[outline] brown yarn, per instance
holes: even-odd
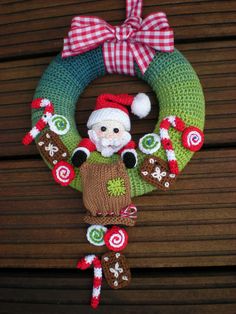
[[[62,142],[57,134],[49,130],[42,135],[37,143],[38,148],[41,154],[44,158],[51,166],[55,166],[59,161],[64,161],[68,160],[69,156],[69,154],[68,150],[64,144]]]
[[[98,216],[86,215],[84,218],[84,222],[93,225],[93,224],[98,225],[121,225],[130,226],[134,226],[136,222],[132,219],[128,217],[114,216]]]
[[[108,252],[103,255],[101,260],[103,272],[107,281],[107,282],[111,288],[115,289],[119,289],[128,286],[131,280],[131,274],[129,265],[125,256],[120,253],[112,252]]]
[[[157,188],[162,190],[165,191],[169,190],[172,185],[175,181],[176,179],[176,175],[170,173],[168,164],[166,162],[159,158],[154,156],[149,156],[145,158],[143,163],[141,167],[141,171],[140,173],[142,178],[149,183],[153,185]]]
[[[131,202],[129,178],[125,166],[121,160],[111,164],[92,164],[86,161],[80,168],[83,190],[83,201],[85,206],[90,213],[90,215],[86,216],[84,220],[88,223],[93,224],[120,224],[131,225],[130,218],[120,217],[120,210],[123,208],[128,206]],[[118,189],[116,189],[116,184],[118,181]]]

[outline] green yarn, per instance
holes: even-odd
[[[108,180],[107,185],[108,194],[111,196],[115,196],[116,197],[120,196],[125,195],[126,192],[125,183],[124,179],[118,177],[118,178]]]
[[[157,147],[158,146],[158,142],[155,141],[154,136],[150,135],[149,135],[143,139],[142,144],[145,149],[153,149]]]
[[[155,56],[144,75],[143,76],[136,65],[136,72],[137,76],[145,81],[151,86],[159,101],[160,106],[159,119],[155,128],[154,132],[158,133],[161,120],[165,117],[171,115],[176,115],[183,119],[186,124],[195,126],[203,130],[205,115],[205,103],[201,85],[197,76],[191,65],[176,48],[173,53],[164,53],[158,52]],[[71,154],[81,139],[76,127],[75,118],[75,114],[76,104],[80,95],[84,90],[93,80],[106,74],[101,47],[80,55],[63,59],[59,55],[54,59],[46,70],[41,79],[35,93],[34,98],[44,97],[50,99],[55,107],[55,113],[66,117],[70,124],[70,128],[69,132],[59,138],[66,146]],[[156,188],[143,180],[139,174],[140,166],[147,155],[137,150],[138,156],[138,164],[136,168],[132,169],[127,169],[130,180],[132,197],[148,193]],[[169,133],[173,144],[180,171],[184,168],[193,155],[191,151],[186,150],[181,143],[181,134],[172,128]],[[95,163],[110,163],[118,160],[120,157],[116,154],[109,158],[102,157],[99,152],[93,152],[90,156],[88,162]],[[82,190],[79,170],[75,168],[76,177],[70,185],[77,190]],[[42,110],[32,110],[32,122],[33,126],[39,120],[42,115]],[[162,147],[154,155],[166,161],[166,154]]]

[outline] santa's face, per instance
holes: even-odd
[[[107,120],[102,122],[94,124],[92,127],[88,132],[89,137],[91,141],[95,144],[98,151],[101,152],[102,156],[106,157],[110,157],[112,154],[117,152],[122,148],[131,140],[131,136],[129,132],[126,131],[124,127],[120,122],[112,120]]]

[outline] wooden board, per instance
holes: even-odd
[[[142,314],[147,312],[151,314],[191,314],[230,314],[235,313],[236,309],[235,297],[236,289],[236,274],[235,270],[221,270],[217,271],[213,270],[199,271],[195,270],[177,271],[153,271],[145,272],[141,275],[137,271],[133,271],[133,278],[131,284],[128,288],[116,291],[112,290],[104,283],[102,291],[101,304],[95,313],[107,313],[108,310],[115,314],[123,313],[132,314]],[[33,313],[38,314],[65,313],[69,314],[80,313],[94,313],[94,310],[89,308],[88,304],[91,296],[92,271],[83,272],[76,270],[70,272],[46,271],[22,271],[0,272],[0,313],[16,314],[20,313],[29,314]]]
[[[3,14],[0,21],[1,48],[0,53],[0,57],[4,58],[12,56],[16,56],[47,53],[55,52],[59,50],[62,44],[62,37],[67,34],[69,25],[71,20],[74,15],[97,15],[111,23],[116,24],[125,19],[125,1],[112,1],[108,0],[92,1],[75,1],[64,2],[66,1],[53,1],[53,3],[40,1],[29,1],[29,3],[10,3],[2,4],[1,11]],[[152,0],[144,0],[144,16],[155,11],[165,11],[168,15],[171,26],[175,29],[175,36],[176,40],[190,40],[194,39],[203,40],[223,36],[234,36],[236,31],[235,16],[236,4],[234,0],[224,1],[211,1],[207,0],[203,1],[186,1],[164,0],[160,1]]]

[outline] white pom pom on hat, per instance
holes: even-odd
[[[95,109],[91,114],[88,120],[87,125],[89,129],[95,124],[103,121],[110,120],[118,121],[123,124],[126,130],[129,131],[131,127],[129,113],[127,107],[131,107],[131,112],[140,118],[146,117],[149,113],[151,109],[151,105],[149,97],[143,93],[138,93],[135,97],[127,94],[119,94],[115,95],[111,94],[101,94],[97,99]]]
[[[149,97],[144,93],[138,93],[134,98],[132,103],[131,105],[131,109],[132,113],[139,117],[140,119],[146,117],[149,113],[151,109],[151,103]]]

